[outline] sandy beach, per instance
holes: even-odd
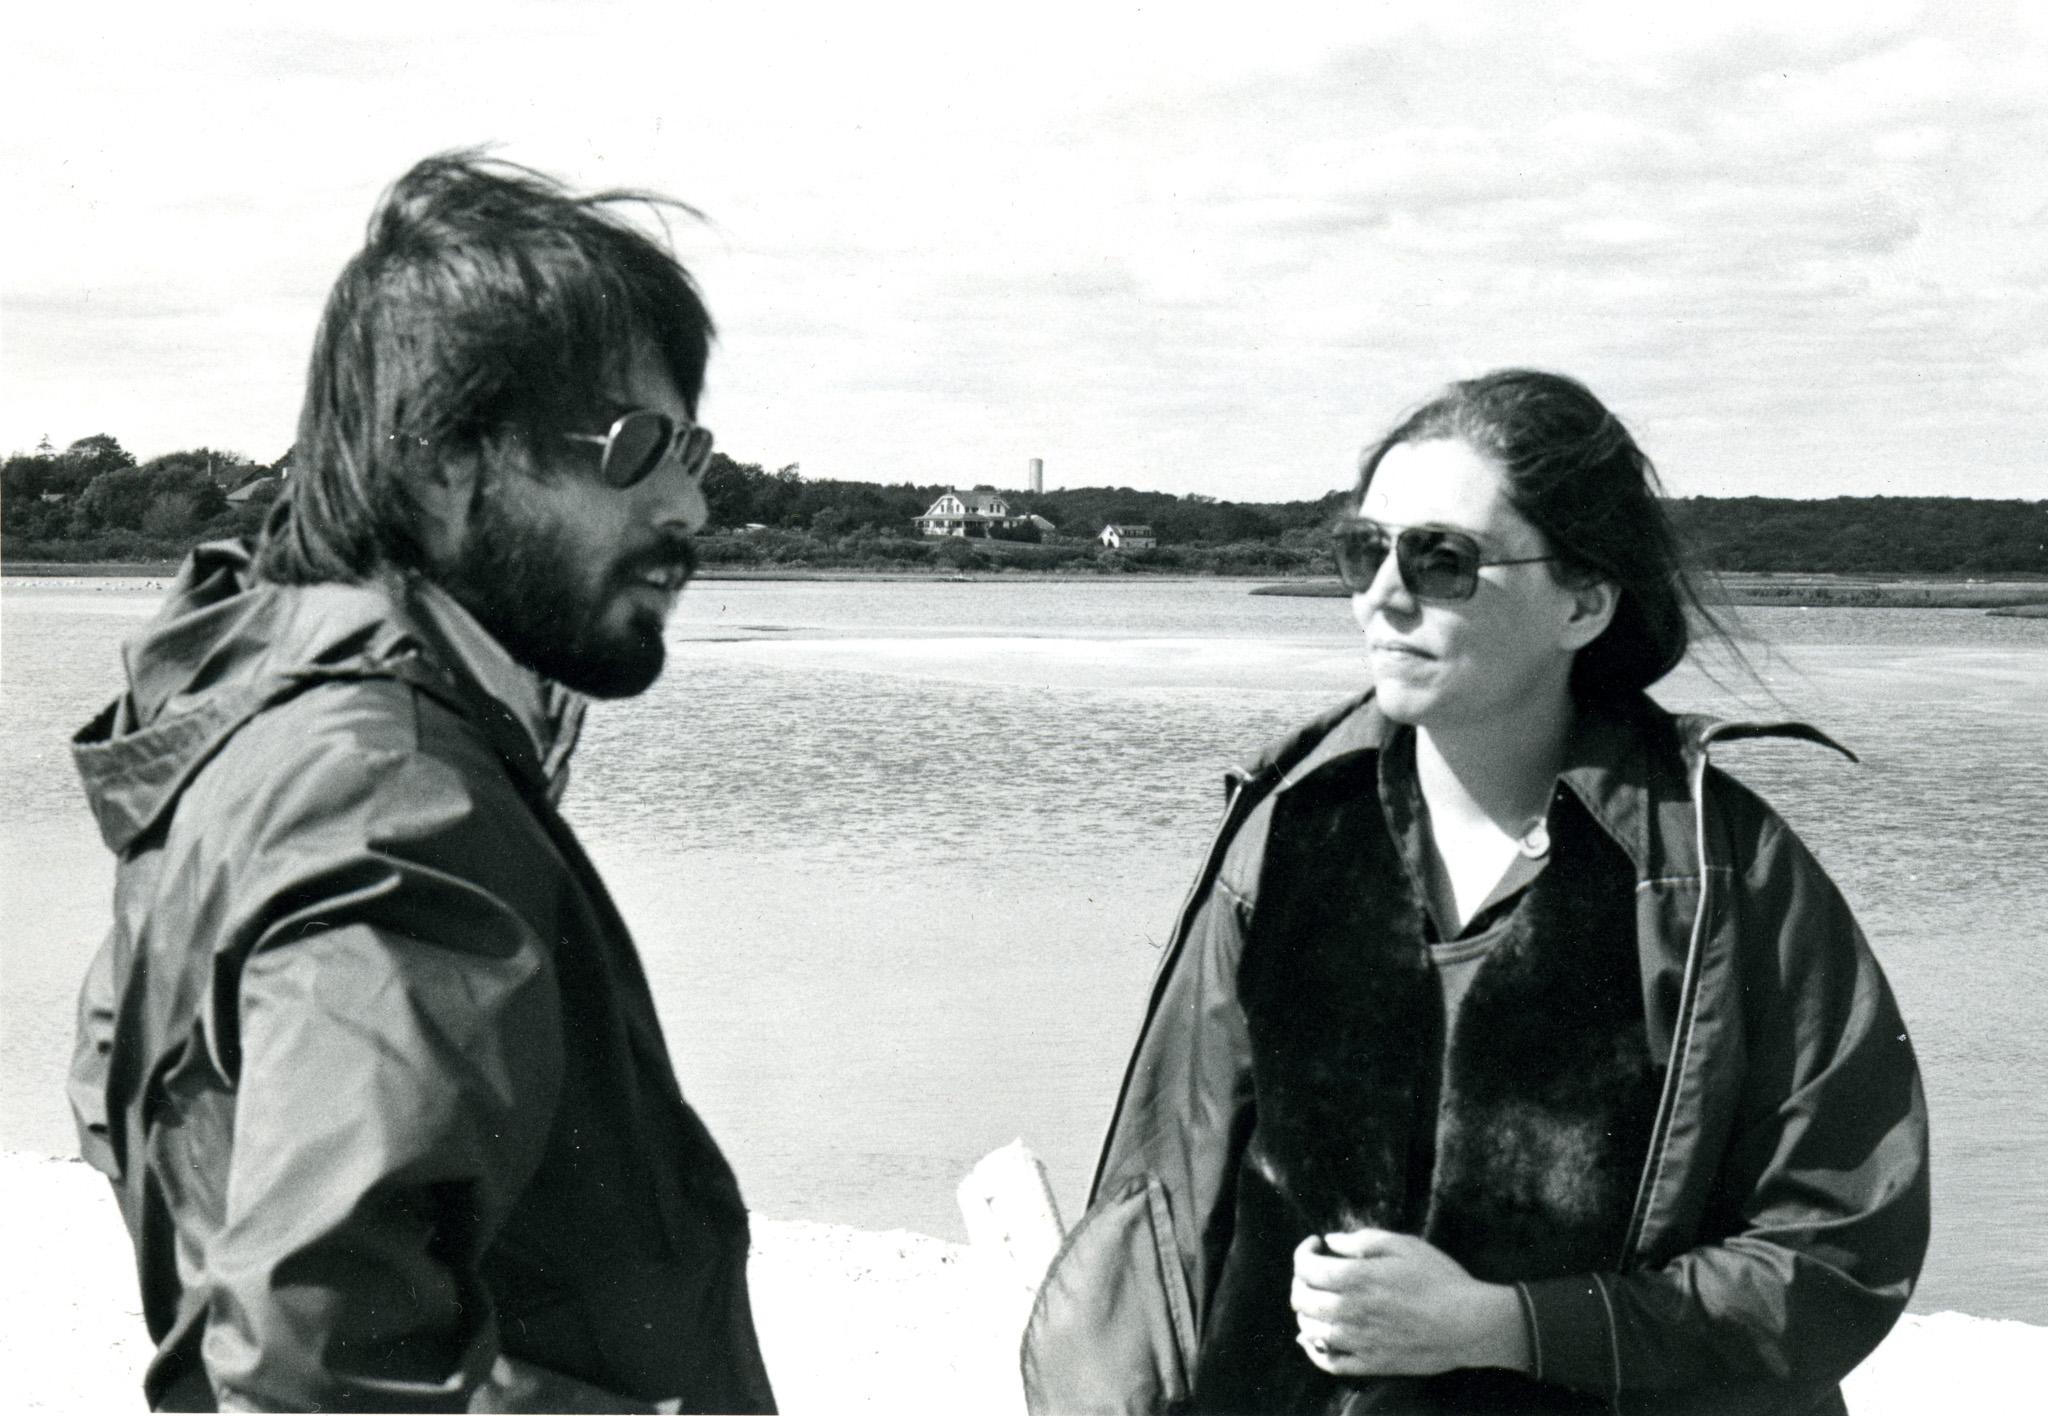
[[[817,1223],[755,1220],[750,1275],[757,1322],[780,1406],[790,1413],[971,1412],[998,1416],[1023,1411],[1015,1359],[1015,1335],[1022,1314],[1002,1271],[969,1247],[906,1231],[874,1232]],[[105,1181],[81,1162],[6,1153],[0,1156],[0,1187],[9,1217],[0,1240],[0,1265],[10,1277],[0,1331],[0,1406],[19,1413],[142,1411],[139,1379],[152,1351],[140,1313],[125,1232]]]
[[[818,1223],[756,1220],[750,1273],[758,1326],[779,1402],[786,1413],[978,1413],[1006,1416],[1023,1410],[1014,1354],[1022,1303],[1000,1262],[973,1248],[906,1231],[875,1232]],[[150,1351],[136,1299],[126,1238],[106,1184],[82,1163],[20,1154],[0,1155],[0,1185],[8,1215],[0,1255],[10,1282],[0,1332],[0,1385],[9,1410],[27,1413],[140,1411],[139,1377]],[[1917,1416],[1941,1409],[1996,1416],[2038,1410],[2038,1373],[2048,1366],[2048,1328],[1941,1313],[1909,1316],[1846,1384],[1853,1416]]]

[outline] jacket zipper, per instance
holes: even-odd
[[[1651,1204],[1664,1166],[1684,1063],[1689,1053],[1710,902],[1711,878],[1708,867],[1704,781],[1707,759],[1704,743],[1691,771],[1699,887],[1698,904],[1689,940],[1679,1009],[1667,1063],[1667,1070],[1644,1167],[1625,1237],[1619,1264],[1620,1271],[1627,1272],[1635,1262]]]

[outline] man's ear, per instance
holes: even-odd
[[[1595,641],[1610,625],[1618,607],[1621,591],[1613,581],[1602,578],[1595,578],[1570,588],[1572,599],[1571,611],[1563,627],[1562,646],[1570,651],[1576,651]]]

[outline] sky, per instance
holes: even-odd
[[[1044,459],[1047,487],[1111,484],[1256,502],[1311,497],[1349,482],[1360,449],[1445,381],[1512,364],[1579,376],[1630,425],[1676,495],[2048,495],[2048,4],[1575,3],[1093,4],[447,3],[35,7],[11,19],[0,97],[0,162],[12,212],[0,234],[0,453],[109,432],[140,457],[206,444],[270,461],[290,445],[307,352],[324,297],[383,187],[426,153],[480,143],[583,187],[656,187],[706,213],[669,229],[721,326],[702,414],[730,456],[819,478],[1023,486],[1030,457]]]

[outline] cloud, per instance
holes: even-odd
[[[1311,495],[1346,478],[1354,450],[1434,383],[1490,365],[1527,361],[1577,371],[1672,442],[1674,480],[1694,490],[1842,489],[1873,466],[1952,466],[1940,439],[1995,424],[2007,450],[1972,460],[1973,488],[2019,485],[2047,431],[2037,363],[2048,271],[2037,154],[2048,149],[2048,33],[2022,16],[1902,3],[1855,7],[1723,1],[1674,13],[1615,4],[1302,6],[1179,9],[1057,4],[989,15],[956,7],[377,6],[307,14],[237,6],[166,12],[121,29],[92,18],[24,22],[0,148],[18,179],[6,250],[8,440],[68,432],[53,410],[129,406],[115,431],[138,449],[287,436],[300,366],[319,305],[382,185],[425,151],[481,140],[586,184],[652,184],[704,206],[714,225],[674,231],[724,329],[709,393],[724,447],[817,474],[942,480],[1049,454],[1058,481],[1110,480],[1235,496]],[[29,141],[31,115],[67,114],[59,142]],[[1809,455],[1791,482],[1772,448]]]

